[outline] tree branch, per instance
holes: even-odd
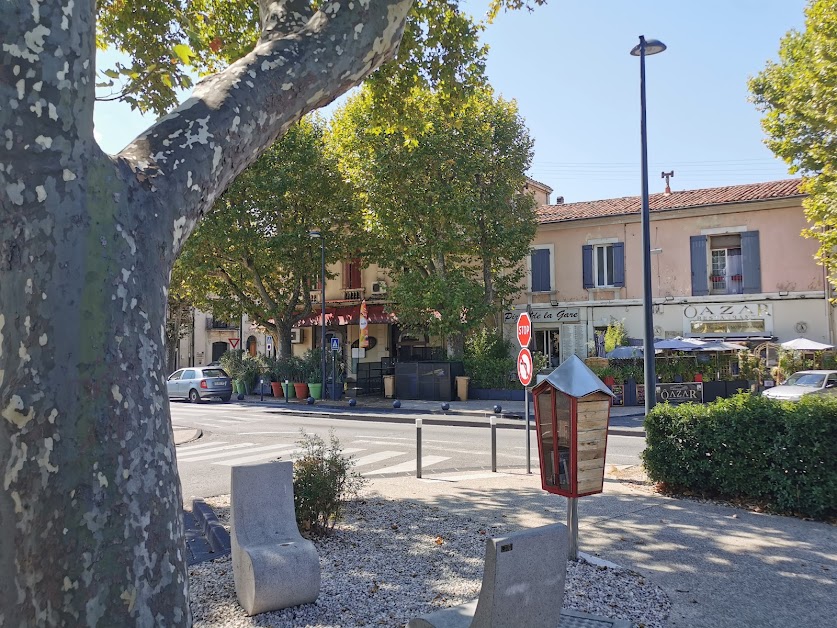
[[[166,204],[165,219],[171,226],[171,246],[164,247],[172,262],[202,213],[208,211],[233,178],[251,163],[292,124],[308,112],[326,104],[360,82],[396,52],[412,0],[396,0],[346,3],[328,2],[297,31],[282,36],[283,27],[303,20],[287,13],[298,5],[294,2],[270,2],[262,1],[271,30],[257,45],[253,51],[222,72],[201,81],[187,101],[155,124],[123,150],[117,157],[130,167],[141,186],[179,202]]]

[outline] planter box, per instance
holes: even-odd
[[[726,397],[726,388],[727,382],[721,381],[711,381],[707,382],[703,382],[703,397],[704,403],[713,401],[716,399]]]
[[[521,401],[524,401],[524,391],[522,388],[518,390],[512,389],[491,389],[469,388],[469,398],[477,400]]]
[[[731,397],[739,392],[744,391],[749,391],[750,387],[750,384],[748,380],[737,380],[733,381],[729,381],[725,382],[726,386],[726,396]]]

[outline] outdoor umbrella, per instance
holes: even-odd
[[[638,359],[643,357],[643,348],[639,346],[619,346],[605,355],[609,359]],[[661,350],[655,350],[655,354],[661,353]]]
[[[656,341],[654,344],[655,349],[678,351],[695,351],[708,344],[698,339],[677,337],[676,338]]]
[[[834,348],[834,346],[818,342],[801,337],[780,344],[780,346],[785,349],[800,351],[822,351]]]

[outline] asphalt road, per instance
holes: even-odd
[[[210,403],[195,405],[183,402],[171,402],[173,425],[200,428],[204,434],[199,440],[176,447],[185,503],[189,503],[192,497],[205,497],[229,493],[231,465],[261,462],[277,458],[292,459],[298,451],[298,442],[302,429],[328,439],[331,429],[339,440],[345,454],[354,456],[357,470],[366,477],[414,476],[416,472],[416,427],[411,424],[297,415],[252,405]],[[446,481],[491,476],[491,428],[456,425],[425,425],[422,429],[422,478]],[[497,471],[526,469],[526,430],[497,427]],[[641,436],[611,435],[608,439],[607,464],[620,466],[637,464],[646,440]],[[532,472],[537,473],[537,442],[533,429],[530,434]]]

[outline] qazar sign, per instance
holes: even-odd
[[[703,399],[702,382],[685,382],[683,383],[659,383],[655,386],[656,392],[656,401],[659,403],[667,402],[672,403],[680,403],[689,402],[702,403]]]
[[[529,313],[532,323],[555,322],[555,323],[576,322],[580,322],[580,312],[579,308],[533,308]],[[504,312],[504,319],[506,323],[514,323],[519,316],[519,312],[511,311]]]
[[[683,315],[687,320],[710,321],[735,320],[749,320],[769,317],[772,313],[770,304],[759,303],[733,304],[703,304],[689,305],[684,308]]]

